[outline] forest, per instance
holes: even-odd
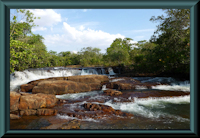
[[[85,67],[92,66],[111,66],[111,67],[115,66],[127,68],[132,71],[136,72],[145,73],[160,73],[164,72],[169,73],[184,73],[189,74],[190,70],[190,9],[163,9],[167,16],[161,15],[157,17],[153,16],[149,20],[153,22],[159,22],[157,29],[148,41],[143,39],[136,44],[129,43],[134,39],[127,37],[123,39],[117,38],[113,41],[107,49],[105,54],[100,53],[101,49],[93,47],[85,47],[83,48],[75,54],[67,50],[62,52],[58,53],[52,50],[48,51],[43,41],[44,37],[38,34],[34,34],[31,30],[35,26],[34,19],[39,19],[39,17],[35,17],[33,13],[28,10],[23,10],[21,9],[16,12],[24,14],[24,22],[19,22],[18,17],[14,15],[10,20],[10,73],[17,71],[21,71],[30,68],[55,67],[59,66],[78,65]]]

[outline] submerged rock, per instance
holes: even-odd
[[[72,120],[66,123],[62,124],[62,126],[57,129],[80,129],[80,121],[75,119],[73,120]]]
[[[121,91],[117,91],[112,89],[107,89],[109,90],[104,90],[104,94],[105,93],[107,94],[105,95],[114,96],[122,95],[122,92]]]

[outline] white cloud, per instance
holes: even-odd
[[[112,34],[99,30],[93,30],[89,28],[86,29],[82,26],[79,27],[79,29],[75,29],[77,28],[71,26],[65,22],[63,22],[64,33],[63,34],[59,34],[49,35],[44,36],[45,38],[45,43],[47,47],[49,47],[48,46],[52,48],[55,47],[56,47],[57,50],[60,48],[55,46],[61,45],[60,46],[66,51],[78,51],[82,49],[80,48],[92,46],[90,47],[96,47],[101,49],[104,54],[105,52],[105,51],[111,44],[116,38],[124,38],[126,37],[120,34]]]
[[[61,16],[61,15],[57,13],[53,10],[51,9],[28,9],[31,10],[29,11],[33,13],[35,17],[40,17],[40,19],[35,19],[34,22],[35,24],[40,26],[41,27],[48,26],[52,26],[62,21]]]

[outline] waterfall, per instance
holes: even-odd
[[[115,74],[111,68],[108,69],[109,74],[106,74],[105,69],[102,67],[93,67],[75,68],[57,67],[47,67],[45,68],[27,69],[23,71],[17,71],[11,74],[10,75],[10,91],[14,91],[18,89],[20,85],[28,83],[28,82],[40,79],[44,79],[52,77],[63,77],[81,75],[89,75],[93,74],[100,75],[109,75],[107,76],[113,75]]]

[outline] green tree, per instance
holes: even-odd
[[[129,55],[132,49],[132,45],[133,45],[131,42],[132,39],[131,38],[127,38],[121,39],[122,38],[118,38],[114,40],[112,44],[111,44],[109,48],[107,48],[107,55],[104,56],[105,59],[110,60],[113,65],[126,64],[128,64],[130,59],[130,55]]]
[[[157,31],[154,34],[151,39],[151,42],[153,42],[159,46],[155,48],[155,53],[157,56],[159,64],[162,65],[163,71],[182,72],[188,72],[189,74],[189,67],[190,59],[189,57],[190,53],[190,49],[189,45],[190,41],[190,10],[188,9],[164,9],[165,13],[166,13],[166,17],[162,16],[154,17],[154,16],[149,20],[154,21],[160,21],[160,25],[157,27]]]
[[[101,65],[102,63],[102,54],[99,52],[102,51],[98,48],[86,47],[88,48],[82,48],[80,52],[78,52],[80,60],[80,64],[84,66],[93,65]]]
[[[14,72],[16,70],[18,71],[26,69],[31,67],[33,63],[34,59],[35,61],[37,57],[33,52],[35,48],[35,45],[32,43],[29,44],[28,42],[31,38],[31,37],[27,35],[30,34],[31,36],[31,28],[36,25],[32,22],[37,18],[33,16],[33,12],[32,14],[29,10],[16,10],[18,14],[19,15],[14,15],[11,17],[10,26],[10,73]],[[23,17],[20,19],[18,18]]]

